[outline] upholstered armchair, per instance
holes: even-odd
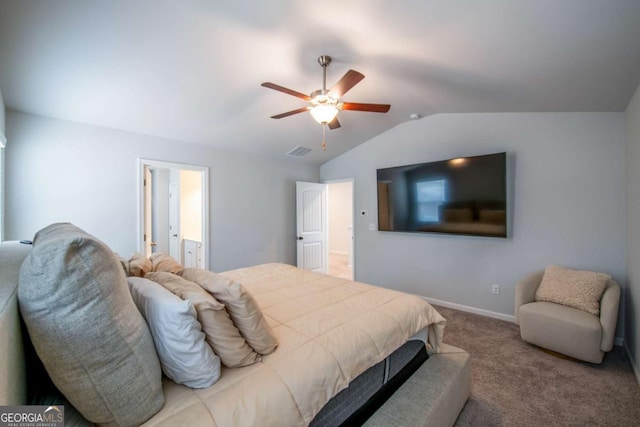
[[[597,316],[584,310],[553,302],[541,300],[538,291],[546,271],[539,271],[527,277],[517,284],[515,292],[515,318],[520,327],[521,338],[529,343],[581,360],[597,364],[601,363],[605,352],[611,351],[613,345],[617,320],[620,295],[620,287],[615,281],[605,275],[601,297],[594,299],[595,304],[599,304]]]

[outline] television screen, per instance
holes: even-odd
[[[378,230],[383,231],[443,233],[497,237],[507,237],[506,168],[506,152],[486,155],[458,158],[440,161],[381,169],[377,170],[378,216]]]

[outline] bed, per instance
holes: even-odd
[[[370,384],[382,382],[376,379],[376,370],[389,378],[410,376],[426,358],[426,348],[436,354],[440,349],[446,320],[422,298],[391,290],[332,277],[282,264],[266,264],[221,273],[226,277],[242,283],[254,296],[278,338],[279,344],[275,352],[263,357],[262,362],[242,368],[224,369],[218,382],[207,389],[190,389],[167,380],[164,384],[164,392],[170,401],[179,403],[166,406],[145,425],[187,425],[206,416],[217,426],[244,426],[267,425],[294,426],[351,424],[355,418],[348,418],[362,406],[352,404],[359,395],[375,394],[379,387]],[[369,414],[365,411],[365,416],[356,414],[356,419],[364,421]],[[354,385],[364,383],[362,394]],[[407,364],[409,372],[401,373]]]
[[[230,369],[223,367],[218,382],[207,388],[190,388],[162,377],[151,336],[131,297],[121,262],[106,245],[70,224],[53,224],[34,243],[34,248],[14,242],[0,243],[0,332],[4,342],[15,343],[0,353],[0,371],[7,373],[7,380],[0,383],[0,404],[65,404],[65,425],[88,425],[86,421],[68,401],[84,404],[110,405],[101,414],[88,416],[97,420],[127,420],[119,424],[136,425],[146,419],[146,426],[330,426],[363,424],[368,427],[395,425],[453,425],[469,394],[470,370],[469,354],[442,342],[445,319],[421,297],[332,277],[282,264],[268,264],[219,273],[244,285],[257,302],[278,341],[277,349],[250,366]],[[127,335],[114,335],[114,329],[136,321],[136,331],[146,331],[145,341],[124,342],[133,328],[122,329]],[[67,401],[47,378],[53,373],[66,389]],[[32,317],[31,303],[47,308],[36,312],[56,317],[40,319]],[[53,371],[45,372],[30,343],[38,344],[38,355]],[[54,371],[60,368],[65,376],[72,368],[79,378],[73,382]],[[49,334],[50,329],[66,339],[64,346]],[[156,408],[145,404],[156,394],[160,399]],[[129,409],[151,414],[130,418]],[[124,363],[137,369],[120,370]],[[155,365],[156,370],[150,374],[144,370]],[[107,340],[110,352],[103,351]],[[124,359],[117,345],[124,348]],[[100,381],[92,380],[103,373]],[[69,313],[76,315],[68,322]],[[18,289],[21,296],[18,310]],[[39,293],[32,299],[30,292]]]

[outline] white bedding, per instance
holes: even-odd
[[[428,344],[438,353],[446,320],[424,300],[416,296],[324,275],[282,264],[266,264],[222,273],[226,277],[240,282],[254,295],[278,339],[279,345],[275,352],[263,357],[262,362],[243,368],[223,369],[220,380],[210,388],[195,390],[165,380],[164,387],[166,402],[165,407],[149,421],[146,425],[192,425],[194,421],[201,425],[204,418],[210,418],[212,426],[307,426],[321,408],[353,379],[371,366],[379,362],[423,329],[428,331]]]

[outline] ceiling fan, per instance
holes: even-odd
[[[326,69],[333,59],[329,56],[323,55],[318,58],[318,63],[323,67],[323,84],[322,89],[316,90],[309,95],[298,92],[273,83],[267,82],[262,83],[262,86],[288,94],[302,99],[309,102],[308,106],[303,107],[290,111],[272,116],[273,119],[279,119],[307,111],[309,111],[315,120],[322,125],[326,125],[332,130],[341,127],[336,114],[341,110],[349,110],[384,113],[388,112],[390,108],[390,104],[376,104],[345,102],[341,102],[340,98],[364,78],[364,75],[354,70],[348,70],[342,78],[328,91],[326,87]]]

